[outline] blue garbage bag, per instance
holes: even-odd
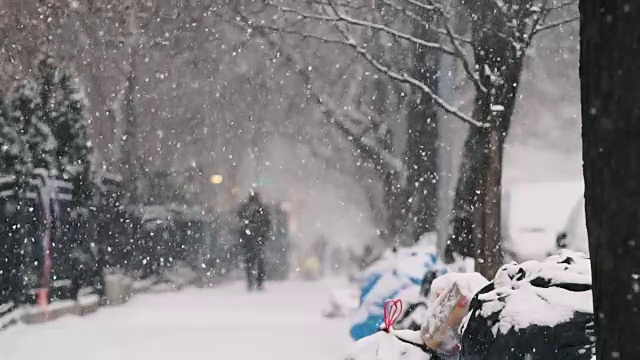
[[[395,252],[385,254],[383,258],[364,270],[361,275],[360,288],[359,306],[350,329],[350,335],[354,340],[358,340],[377,332],[383,322],[385,300],[390,299],[401,298],[406,304],[415,299],[404,299],[398,295],[419,293],[419,291],[411,291],[412,289],[421,287],[424,276],[428,271],[435,271],[438,277],[446,272],[446,268],[438,259],[436,250],[431,247],[416,246],[409,248],[399,249]]]

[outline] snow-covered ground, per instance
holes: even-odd
[[[266,291],[261,293],[247,293],[242,283],[224,285],[211,289],[190,289],[175,293],[142,295],[135,298],[127,305],[106,309],[84,317],[67,317],[43,325],[17,326],[0,333],[0,360],[192,360],[210,359],[231,360],[327,360],[339,358],[350,342],[347,321],[343,319],[326,319],[321,316],[321,309],[326,306],[330,282],[290,282],[268,283]]]

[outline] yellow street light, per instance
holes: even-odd
[[[219,184],[223,182],[223,177],[221,175],[215,174],[217,175],[212,175],[210,178],[210,182],[214,184]]]

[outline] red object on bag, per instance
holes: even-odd
[[[384,312],[383,314],[384,318],[385,330],[388,332],[399,318],[401,316],[403,307],[402,300],[400,299],[395,300],[389,299],[384,301]]]

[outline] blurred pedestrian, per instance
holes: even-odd
[[[262,201],[258,192],[252,189],[247,200],[241,204],[238,212],[238,216],[240,220],[240,241],[245,257],[245,267],[247,278],[247,285],[249,292],[255,288],[262,290],[265,277],[265,242],[269,234],[271,226],[271,220],[268,213],[268,209]]]
[[[321,234],[316,241],[314,245],[314,252],[316,256],[319,263],[319,276],[326,276],[328,269],[327,260],[328,256],[329,244],[325,236]]]

